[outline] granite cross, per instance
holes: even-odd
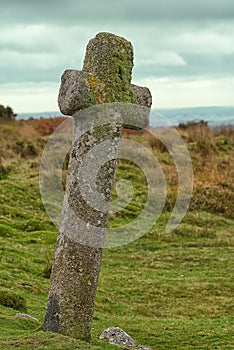
[[[131,84],[133,61],[133,49],[132,44],[123,38],[110,33],[99,33],[95,38],[91,39],[87,46],[86,54],[82,71],[74,70],[66,70],[62,77],[58,101],[61,112],[74,117],[74,136],[69,165],[63,206],[52,271],[47,309],[44,324],[45,330],[60,333],[76,338],[88,340],[90,335],[95,299],[101,262],[102,251],[108,220],[108,214],[122,130],[130,124],[138,125],[143,128],[148,125],[149,113],[152,102],[150,91],[146,88]],[[143,106],[147,108],[147,113],[134,113],[134,106]],[[103,157],[98,145],[104,142],[107,149]],[[99,155],[101,159],[101,166],[97,169],[95,159]],[[89,201],[95,191],[95,205]],[[128,121],[139,117],[140,122],[133,123]]]

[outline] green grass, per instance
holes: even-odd
[[[234,348],[233,331],[234,321],[233,316],[233,261],[234,229],[232,220],[225,216],[195,210],[188,212],[182,224],[171,234],[163,233],[171,213],[164,212],[159,221],[145,236],[126,246],[104,250],[103,258],[95,311],[92,328],[92,338],[90,343],[86,343],[56,334],[47,333],[42,330],[43,319],[45,314],[49,285],[49,274],[57,232],[47,216],[42,205],[38,188],[38,169],[29,162],[11,164],[6,175],[0,181],[0,252],[1,272],[0,276],[1,292],[6,295],[15,295],[26,302],[26,313],[39,319],[40,323],[15,317],[18,310],[8,306],[0,305],[0,349],[98,349],[117,349],[98,339],[99,334],[109,326],[120,326],[140,343],[156,349],[217,349],[221,350]],[[111,217],[110,225],[118,225],[131,219],[142,210],[142,204],[146,198],[145,185],[138,170],[131,170],[130,165],[121,163],[119,167],[117,177],[132,178],[136,191],[131,205],[115,217]]]

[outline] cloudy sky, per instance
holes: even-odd
[[[101,31],[108,31],[124,37],[133,43],[135,52],[135,65],[133,75],[134,83],[150,87],[153,97],[153,107],[158,108],[170,108],[190,106],[234,106],[234,0],[129,0],[42,0],[38,1],[26,0],[0,0],[1,21],[0,26],[0,104],[9,105],[18,113],[29,112],[57,111],[57,96],[62,72],[68,68],[81,69],[87,41]]]

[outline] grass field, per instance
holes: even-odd
[[[168,184],[168,195],[164,211],[159,220],[146,235],[126,246],[104,250],[103,258],[95,311],[92,328],[92,340],[86,343],[56,334],[43,332],[42,326],[45,313],[49,286],[50,271],[57,231],[45,212],[40,197],[38,186],[38,172],[41,153],[49,135],[61,120],[22,121],[0,125],[0,169],[0,261],[1,265],[0,282],[0,349],[118,349],[98,339],[99,334],[108,326],[120,326],[140,343],[156,349],[217,349],[221,350],[234,349],[234,294],[233,267],[234,263],[233,186],[234,131],[230,128],[219,130],[211,130],[204,124],[182,126],[179,131],[190,149],[194,173],[194,191],[190,208],[180,226],[172,234],[165,234],[165,228],[176,198],[176,172],[173,160],[161,144],[146,133],[126,131],[125,136],[139,141],[151,149],[162,165]],[[120,225],[136,215],[141,209],[145,199],[145,184],[142,180],[142,174],[129,163],[121,161],[117,171],[116,179],[127,178],[132,180],[136,193],[130,206],[120,214],[110,217],[109,225]],[[14,316],[19,312],[24,312],[38,319],[39,323]]]

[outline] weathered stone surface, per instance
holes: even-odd
[[[98,33],[96,37],[90,40],[87,46],[86,54],[82,71],[74,70],[66,70],[62,77],[58,101],[61,112],[66,115],[72,115],[80,110],[95,104],[100,104],[105,103],[116,102],[135,103],[150,108],[152,103],[152,97],[150,91],[146,88],[131,84],[133,64],[133,48],[131,43],[125,39],[110,33]]]
[[[131,84],[131,86],[136,96],[136,101],[135,103],[140,105],[143,106],[150,108],[152,104],[152,96],[149,89],[146,87],[136,86],[138,85]]]
[[[149,90],[131,85],[131,80],[133,64],[133,49],[131,43],[125,39],[109,33],[100,33],[88,43],[83,70],[66,70],[62,78],[58,101],[62,113],[74,116],[74,137],[68,169],[66,188],[51,278],[51,282],[48,302],[44,325],[45,330],[59,333],[81,339],[89,339],[103,246],[108,219],[109,208],[122,131],[123,127],[132,124],[139,128],[143,128],[148,125],[151,97]],[[139,104],[145,106],[145,110],[138,108]],[[104,144],[104,149],[98,146]]]
[[[60,233],[57,241],[55,259],[52,274],[51,285],[47,310],[44,325],[45,330],[56,332],[76,338],[89,339],[96,291],[101,261],[102,249],[82,245],[70,239],[65,235]]]
[[[131,349],[131,348],[135,349],[148,350],[152,350],[151,348],[142,346],[143,345],[138,344],[135,340],[119,327],[109,327],[108,329],[104,330],[100,336],[98,337],[101,339],[106,339],[108,340],[110,344],[119,346],[123,347],[124,345],[124,349]]]
[[[108,340],[110,344],[122,346],[124,345],[129,346],[137,346],[138,344],[134,339],[130,337],[127,333],[120,328],[118,327],[109,327],[108,329],[104,330],[100,336],[98,337],[101,339],[106,339]]]
[[[96,103],[117,102],[126,102],[133,103],[136,101],[136,97],[130,85],[132,76],[133,60],[133,48],[131,43],[124,38],[108,33],[99,33],[96,37],[90,40],[88,44],[83,69],[84,71],[90,74],[89,81],[96,98]]]
[[[61,81],[61,85],[58,99],[59,107],[62,113],[66,115],[73,115],[76,111],[87,108],[94,103],[94,98],[89,86],[87,74],[85,72],[76,70],[65,70],[62,76]]]
[[[118,115],[115,123],[106,126],[105,118],[110,118],[114,120],[115,116],[110,114],[110,109],[95,106],[88,114],[89,118],[85,118],[87,113],[81,110],[75,117],[75,130],[72,150],[68,170],[66,188],[61,219],[56,247],[53,267],[51,275],[51,283],[47,308],[44,324],[44,329],[77,338],[88,340],[90,336],[91,326],[101,261],[102,251],[108,219],[109,206],[117,161],[117,157],[123,125],[118,125]],[[82,192],[82,187],[90,188],[89,175],[96,180],[98,192],[97,205],[102,199],[107,205],[103,210],[99,210],[90,205]],[[112,148],[104,150],[104,155],[108,161],[101,168],[97,176],[95,166],[99,164],[92,160],[92,151],[98,143],[102,144],[104,142]],[[83,166],[82,159],[88,159],[89,156],[93,166],[89,168],[89,173],[79,174]],[[99,117],[104,120],[102,125],[100,122]],[[88,130],[80,135],[80,131]],[[98,151],[96,158],[100,155]]]

